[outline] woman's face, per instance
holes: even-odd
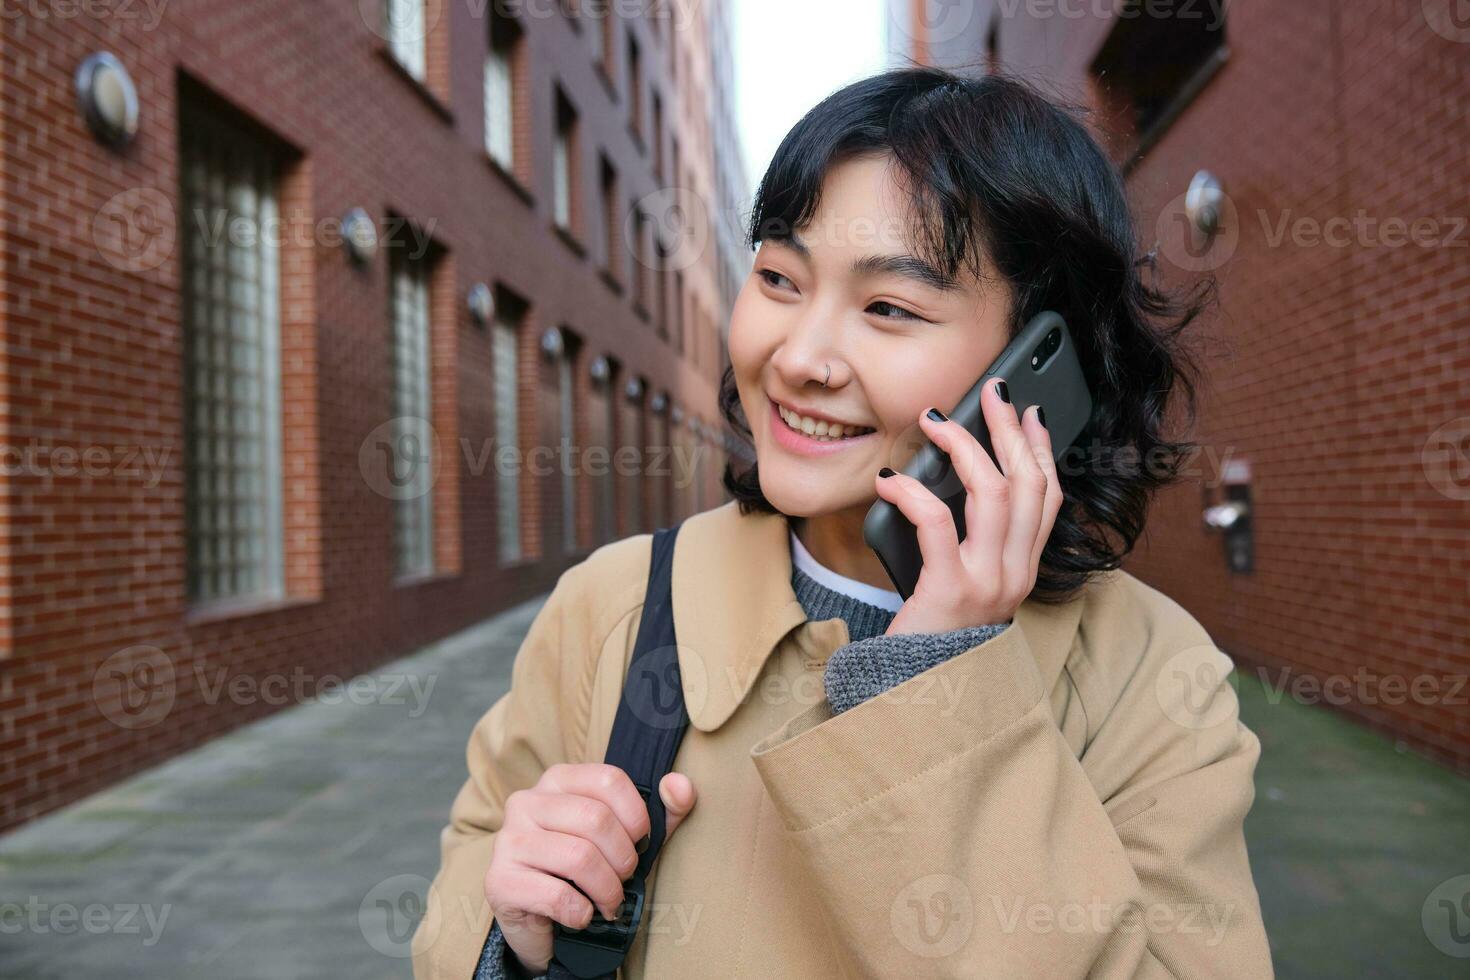
[[[970,277],[948,282],[909,253],[903,220],[906,199],[889,172],[890,156],[857,157],[829,169],[814,219],[789,240],[770,238],[763,241],[733,309],[729,337],[730,357],[742,407],[751,425],[762,493],[782,514],[811,517],[872,504],[876,471],[885,465],[901,470],[923,441],[917,418],[930,405],[948,413],[1007,345],[1010,295],[992,272],[988,285]],[[843,426],[836,439],[829,434],[833,421]]]

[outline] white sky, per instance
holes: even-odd
[[[884,35],[886,0],[732,0],[735,29],[734,50],[737,121],[750,183],[745,195],[747,204],[782,138],[797,121],[821,99],[847,83],[886,68]]]

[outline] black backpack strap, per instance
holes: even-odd
[[[672,770],[674,759],[689,722],[682,689],[673,616],[671,578],[674,547],[679,525],[654,531],[648,584],[636,641],[604,760],[625,770],[649,807],[651,830],[635,871],[624,884],[624,901],[615,920],[608,921],[594,908],[593,918],[586,930],[572,930],[553,922],[553,956],[546,976],[552,980],[614,978],[636,936],[644,913],[645,880],[666,836],[666,812],[657,788],[662,777]]]

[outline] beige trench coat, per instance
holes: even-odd
[[[733,501],[685,520],[673,557],[673,608],[690,725],[674,766],[693,780],[699,800],[652,868],[644,925],[621,973],[622,978],[865,978],[1272,977],[1272,966],[1242,832],[1260,742],[1239,720],[1227,660],[1194,618],[1168,597],[1120,570],[1099,575],[1070,603],[1054,606],[1026,600],[1005,632],[836,717],[821,687],[824,662],[849,639],[843,620],[808,621],[791,588],[788,523],[784,515],[742,515]],[[492,921],[482,887],[508,793],[532,785],[552,763],[602,761],[641,614],[652,535],[640,534],[600,548],[563,574],[533,623],[514,664],[511,689],[479,720],[468,743],[468,774],[442,834],[442,862],[413,942],[417,980],[469,980]]]

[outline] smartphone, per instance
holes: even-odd
[[[948,416],[975,436],[1000,470],[1004,471],[992,446],[980,401],[984,385],[997,376],[1004,379],[1018,415],[1037,403],[1043,407],[1055,455],[1058,459],[1079,435],[1090,417],[1093,403],[1068,328],[1059,313],[1048,311],[1038,314],[1013,339]],[[906,600],[911,596],[923,565],[915,527],[895,505],[880,498],[866,514],[863,531],[866,544],[875,551],[898,592]],[[948,456],[930,441],[922,437],[922,443],[903,472],[920,481],[951,508],[960,541],[964,541],[966,490]]]

